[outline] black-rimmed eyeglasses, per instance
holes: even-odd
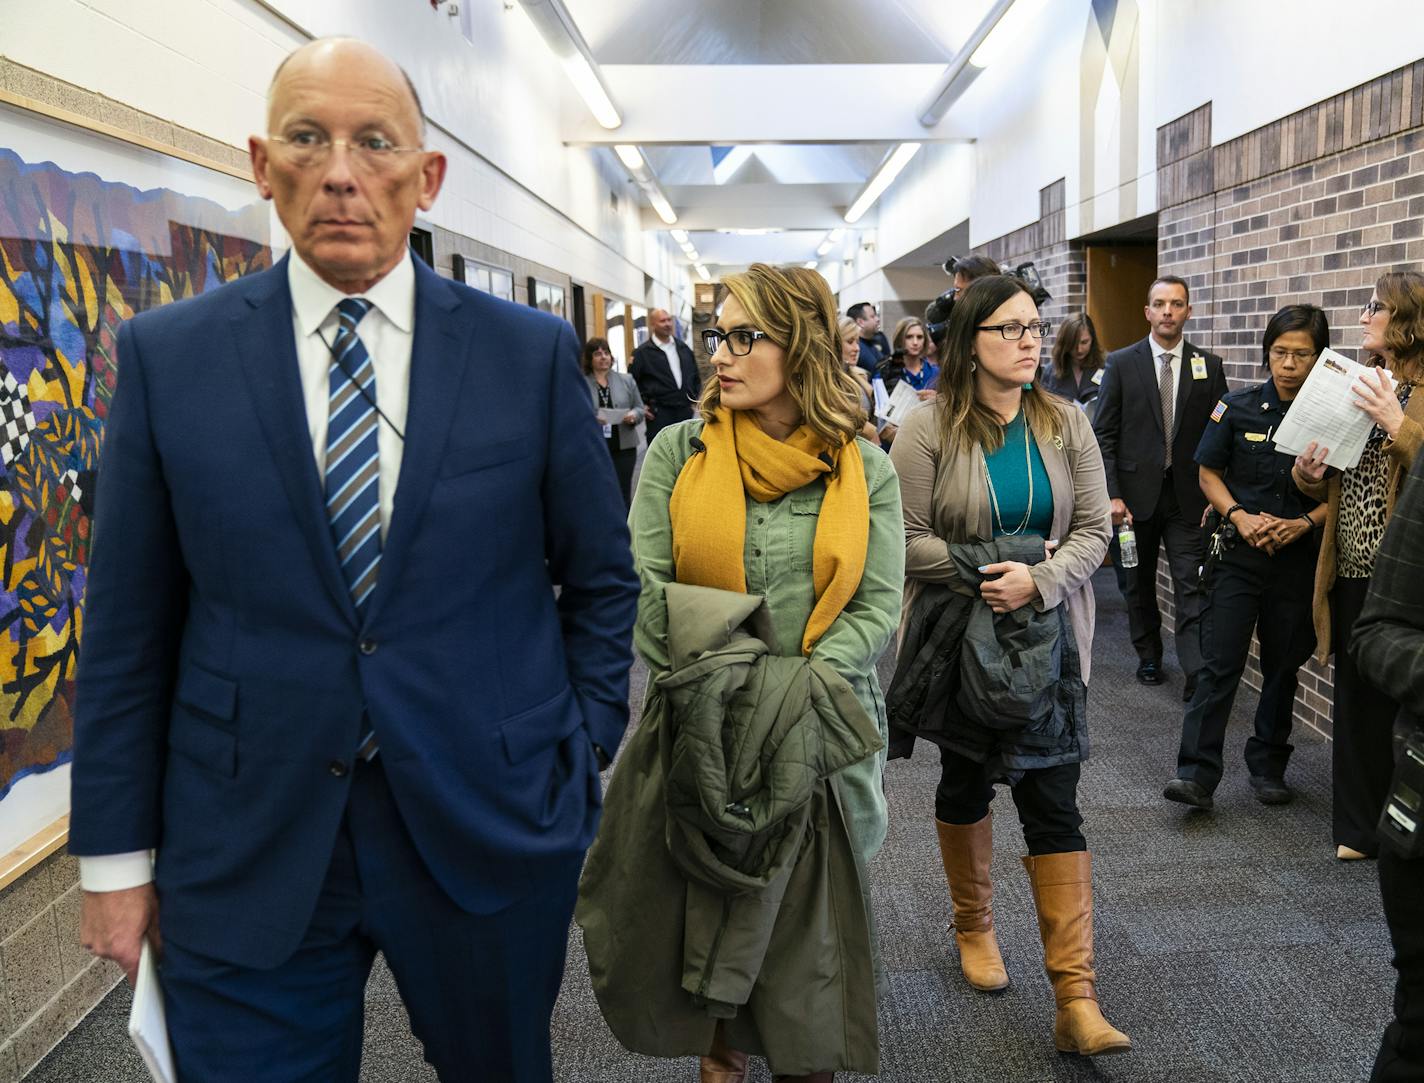
[[[728,351],[733,356],[744,356],[748,354],[757,340],[770,338],[765,332],[744,328],[740,328],[725,332],[714,329],[707,329],[702,332],[702,340],[704,348],[709,355],[716,353],[725,341]]]
[[[1362,307],[1362,312],[1367,318],[1371,318],[1381,311],[1389,311],[1389,305],[1377,300],[1371,300]]]
[[[997,325],[982,325],[976,326],[975,331],[998,331],[1003,338],[1008,341],[1017,341],[1022,338],[1026,331],[1042,341],[1051,331],[1051,323],[1044,320],[1038,320],[1027,324],[1016,321],[1012,321]]]

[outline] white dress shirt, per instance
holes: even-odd
[[[293,251],[288,262],[288,283],[292,300],[293,328],[301,387],[318,476],[324,476],[329,408],[331,354],[326,344],[334,344],[339,328],[338,302],[349,296],[361,296],[373,304],[356,328],[375,368],[377,405],[391,424],[378,423],[380,530],[384,541],[394,508],[396,486],[404,444],[391,425],[405,432],[415,317],[415,274],[410,253],[363,295],[347,295],[325,282]],[[85,891],[112,891],[139,886],[152,880],[152,856],[150,851],[79,857],[80,883]]]
[[[1158,342],[1154,336],[1149,335],[1154,364],[1154,378],[1160,389],[1161,359],[1164,353],[1171,354],[1172,388],[1172,400],[1174,404],[1173,426],[1176,426],[1175,409],[1180,385],[1184,344],[1184,337],[1178,339],[1177,343],[1169,349]]]
[[[682,375],[680,357],[677,349],[675,340],[670,337],[666,340],[659,339],[655,334],[653,340],[668,358],[674,381],[678,388],[682,388]]]

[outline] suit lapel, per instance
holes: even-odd
[[[1150,415],[1157,423],[1159,433],[1164,433],[1164,425],[1161,408],[1161,399],[1157,355],[1150,336],[1139,343],[1139,361],[1138,370],[1145,389],[1146,401],[1152,404],[1148,411]]]
[[[1182,357],[1180,377],[1178,384],[1174,413],[1174,438],[1180,426],[1180,421],[1189,397],[1197,381],[1193,377],[1191,367],[1191,356],[1202,353],[1184,338],[1182,344]]]
[[[367,623],[374,619],[393,588],[433,485],[459,399],[459,392],[469,361],[468,341],[474,321],[467,305],[462,312],[457,294],[420,260],[415,260],[416,280],[415,327],[410,370],[410,389],[401,467],[398,476],[394,509],[382,553],[377,585],[367,612]]]
[[[299,529],[307,539],[318,574],[354,627],[356,613],[338,563],[309,431],[295,343],[286,258],[253,281],[245,300],[253,311],[241,312],[230,319],[231,340],[236,343],[255,411],[274,459]]]

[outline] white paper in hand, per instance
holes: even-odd
[[[156,1083],[178,1083],[167,1030],[162,990],[158,978],[156,965],[150,944],[145,940],[141,952],[128,1027],[129,1034]]]
[[[1274,433],[1274,444],[1277,451],[1300,455],[1312,441],[1329,450],[1324,463],[1341,470],[1357,467],[1374,424],[1373,420],[1355,404],[1359,401],[1350,389],[1368,373],[1375,380],[1382,373],[1389,388],[1396,386],[1390,371],[1358,363],[1331,349],[1326,349],[1320,356],[1290,405],[1286,418]]]

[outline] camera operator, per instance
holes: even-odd
[[[977,255],[965,257],[953,257],[944,264],[945,271],[953,277],[955,290],[960,293],[974,280],[984,277],[1004,273],[994,261],[986,257]]]
[[[1359,672],[1399,704],[1424,703],[1424,576],[1420,575],[1419,553],[1424,551],[1424,455],[1416,457],[1381,543],[1351,648]],[[1381,839],[1378,864],[1382,900],[1394,950],[1397,981],[1394,1006],[1395,1016],[1385,1032],[1369,1083],[1424,1080],[1424,905],[1424,854],[1408,857]],[[1395,751],[1399,755],[1401,722],[1406,736],[1424,731],[1424,717],[1403,712],[1396,724]]]

